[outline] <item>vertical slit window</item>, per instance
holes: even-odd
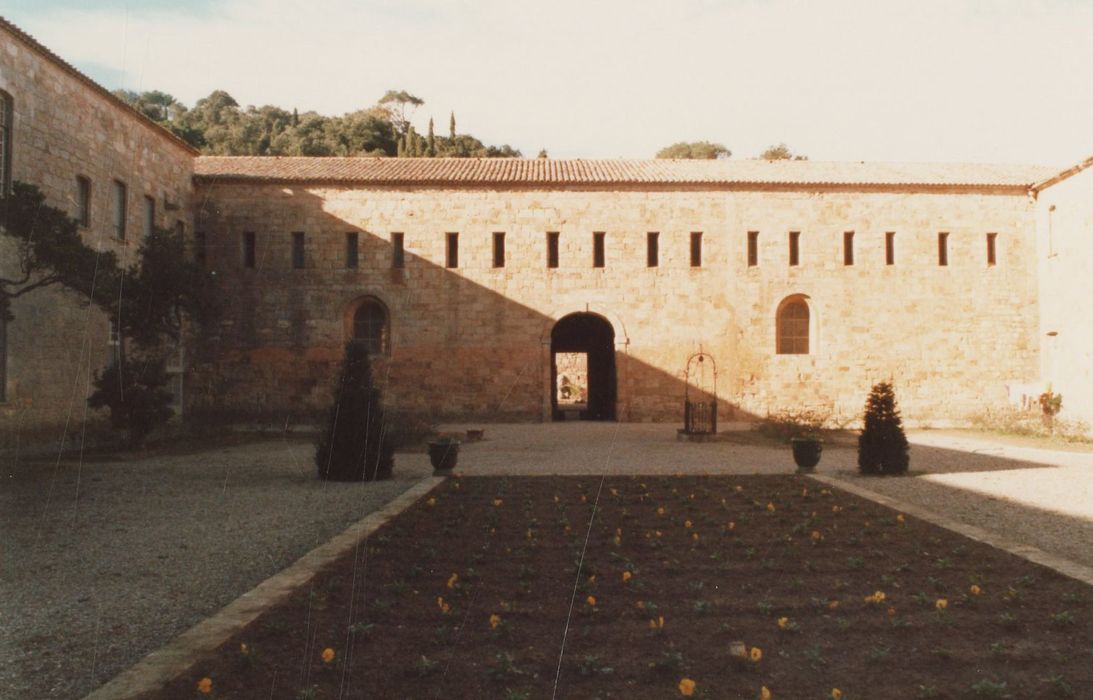
[[[997,261],[996,250],[997,233],[986,233],[986,243],[987,265],[990,266],[995,266]]]
[[[702,266],[702,240],[703,236],[702,232],[691,232],[690,237],[690,267],[697,268]]]
[[[459,265],[459,234],[456,232],[450,232],[446,234],[446,268],[457,268]]]
[[[143,235],[145,238],[151,235],[153,231],[155,223],[155,201],[153,197],[149,196],[144,197]]]
[[[758,265],[758,247],[759,231],[748,231],[747,248],[747,263],[749,267],[754,267]]]
[[[243,235],[243,267],[252,269],[256,267],[256,234],[253,232],[245,232]]]
[[[886,232],[885,237],[885,264],[890,266],[895,264],[895,232]]]
[[[659,266],[659,232],[647,232],[647,267],[654,268]]]
[[[790,231],[788,237],[789,250],[788,255],[789,260],[788,264],[791,266],[799,266],[799,253],[800,231]]]
[[[405,259],[404,234],[400,232],[394,232],[391,234],[392,252],[392,268],[397,269],[405,268]]]
[[[197,231],[194,235],[194,258],[195,262],[203,266],[206,265],[207,259],[207,250],[206,233],[203,231]]]
[[[84,228],[90,227],[91,219],[91,182],[87,177],[81,176],[76,176],[77,190],[77,220],[80,226]]]
[[[945,232],[938,233],[938,266],[948,266],[948,243],[949,233]]]
[[[547,232],[547,267],[552,269],[559,268],[559,244],[560,232]]]
[[[359,266],[359,234],[356,232],[347,232],[345,238],[345,265],[347,269],[357,269]]]
[[[292,265],[293,269],[303,269],[305,266],[305,236],[304,232],[292,232]]]
[[[12,170],[11,165],[12,147],[13,105],[12,96],[0,90],[0,198],[6,197],[11,190],[12,180]]]
[[[850,266],[854,265],[854,231],[846,231],[843,235],[843,248],[844,266]]]
[[[127,189],[125,183],[115,180],[113,184],[114,200],[113,220],[114,236],[117,240],[126,240],[127,208]]]
[[[505,232],[493,232],[493,268],[501,268],[505,267],[506,256],[505,255]]]
[[[601,268],[605,267],[605,232],[593,232],[593,268]]]

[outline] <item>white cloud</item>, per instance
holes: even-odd
[[[370,105],[389,88],[407,89],[427,100],[417,119],[422,128],[431,114],[445,131],[449,110],[455,109],[460,128],[491,143],[509,142],[531,156],[544,146],[556,157],[646,157],[673,141],[705,139],[723,142],[742,158],[780,141],[817,159],[932,160],[1068,163],[1092,154],[1093,64],[1093,7],[1072,2],[829,2],[680,0],[673,3],[650,0],[559,0],[550,3],[491,0],[324,0],[227,0],[215,12],[63,10],[10,17],[68,60],[124,68],[130,87],[167,90],[189,104],[215,89],[226,89],[242,104],[274,104],[335,114]]]

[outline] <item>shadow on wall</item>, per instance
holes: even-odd
[[[697,344],[665,333],[646,347],[632,341],[625,324],[642,297],[632,287],[605,294],[610,278],[588,281],[590,270],[542,270],[516,265],[482,269],[491,254],[489,234],[463,234],[455,267],[442,267],[405,249],[401,268],[391,241],[361,229],[361,223],[329,213],[323,196],[296,189],[207,185],[197,227],[206,233],[206,256],[229,303],[218,335],[195,339],[187,391],[187,411],[221,420],[263,421],[274,425],[312,422],[328,409],[345,342],[356,334],[378,347],[373,369],[394,408],[441,418],[539,422],[573,416],[558,409],[554,352],[584,349],[591,359],[591,405],[581,411],[581,418],[683,422],[684,366]],[[731,314],[720,310],[724,328],[702,343],[722,367],[731,367],[737,334]],[[666,306],[655,310],[663,329],[694,327],[693,310]],[[553,317],[505,295],[510,289],[514,295],[538,294],[564,309]],[[384,311],[388,322],[380,337],[357,312],[364,306]],[[718,402],[721,421],[753,419],[722,394]],[[579,329],[555,333],[560,320],[572,314],[598,330],[590,335]],[[714,395],[700,386],[690,386],[690,399],[711,401]],[[357,250],[357,269],[347,267],[351,249]],[[438,240],[425,243],[444,245],[443,232],[434,232]],[[470,278],[488,278],[491,289]],[[473,256],[474,267],[462,264]]]

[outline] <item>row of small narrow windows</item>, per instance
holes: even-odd
[[[351,232],[345,235],[345,268],[354,269],[359,268],[359,234]],[[549,231],[546,235],[546,264],[548,268],[559,268],[560,233]],[[592,268],[604,268],[606,259],[606,232],[593,232]],[[646,265],[651,268],[660,267],[660,232],[647,232]],[[445,267],[459,268],[459,233],[449,231],[446,235]],[[292,266],[297,269],[305,268],[305,233],[295,231],[292,235]],[[506,267],[505,232],[494,232],[492,239],[492,263],[495,268]],[[242,240],[243,267],[256,267],[256,233],[244,232]],[[405,267],[404,233],[391,233],[392,255],[391,263],[393,268]],[[702,267],[702,232],[690,232],[690,267],[695,268]],[[747,241],[747,263],[749,267],[759,266],[759,231],[749,231]],[[788,265],[800,266],[800,231],[789,231],[788,236]],[[843,263],[847,266],[855,265],[855,232],[846,230],[843,235]],[[949,262],[949,232],[939,232],[937,236],[937,261],[939,266],[947,266]],[[885,264],[890,266],[896,263],[896,232],[885,232]],[[997,261],[997,233],[986,233],[986,263],[993,267]],[[205,262],[205,233],[197,232],[196,257],[201,262]]]
[[[112,224],[114,239],[125,242],[127,236],[128,204],[128,188],[125,182],[114,179],[111,183]],[[76,212],[76,220],[82,228],[91,227],[92,201],[92,182],[87,176],[77,175],[75,196]],[[156,199],[149,195],[144,195],[142,203],[142,234],[146,237],[152,234],[156,222]],[[184,223],[178,220],[175,225],[176,231],[180,234],[184,233]]]

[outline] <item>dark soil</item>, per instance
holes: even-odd
[[[1087,697],[1093,685],[1093,606],[1088,586],[1016,557],[801,477],[473,478],[451,479],[383,528],[282,606],[269,612],[154,697],[199,698],[198,681],[207,676],[217,698],[679,698],[682,678],[695,681],[694,697],[755,699],[765,685],[775,699],[830,698],[834,687],[850,699]],[[762,650],[758,662],[735,655],[733,642]],[[329,663],[321,658],[327,647],[335,654]]]

